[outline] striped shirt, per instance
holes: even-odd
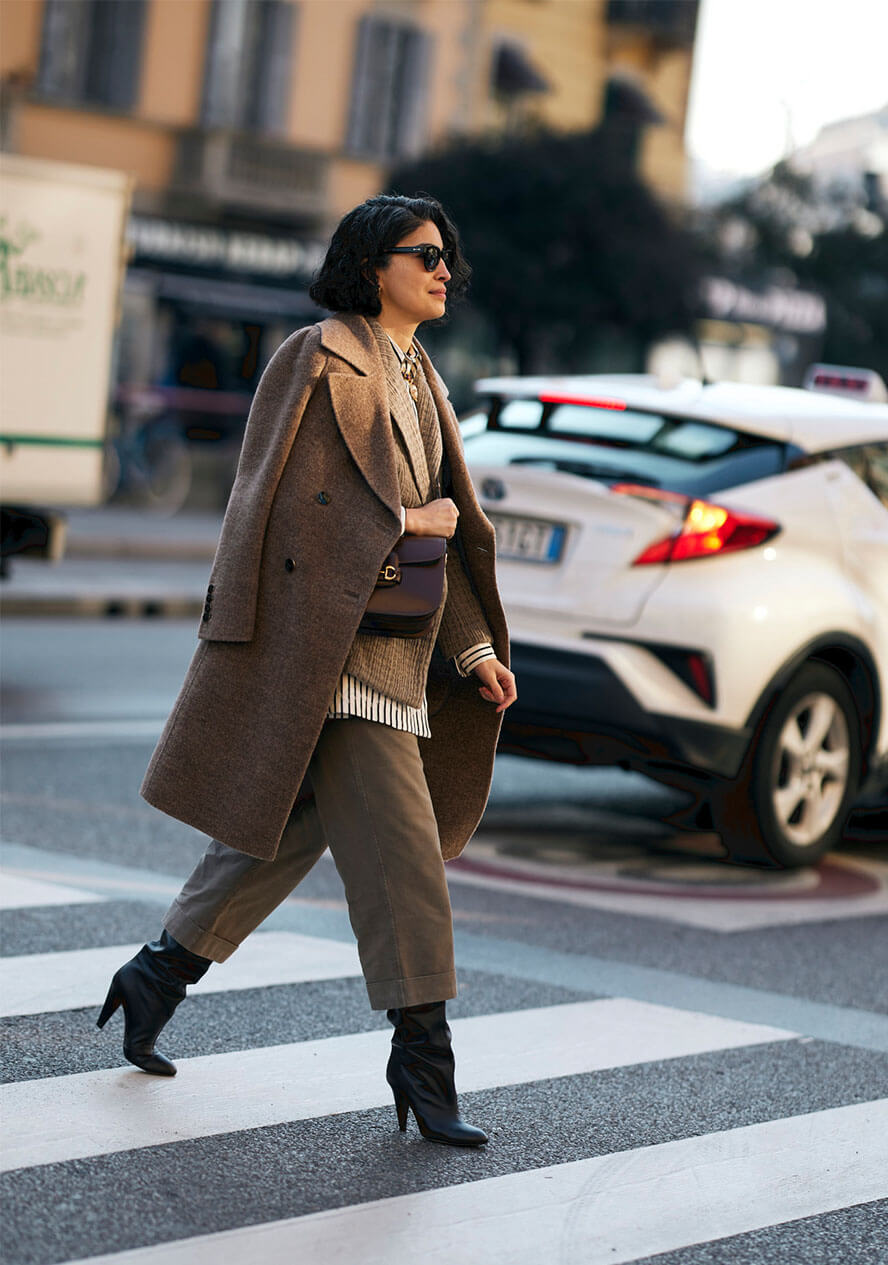
[[[390,698],[348,673],[343,673],[338,684],[327,713],[327,719],[355,716],[373,720],[426,738],[431,737],[426,697],[420,707],[414,707]],[[496,655],[489,643],[483,642],[462,652],[453,661],[460,675],[466,677],[477,663]],[[466,671],[465,662],[471,662],[471,666]]]
[[[327,712],[328,719],[356,716],[372,720],[427,738],[431,737],[426,696],[420,707],[414,707],[389,697],[348,673],[343,671]],[[486,640],[467,648],[454,657],[453,661],[460,676],[466,677],[484,660],[496,657],[492,645]],[[402,362],[406,358],[400,347],[389,337],[393,348]],[[418,409],[405,384],[405,389],[418,420]],[[405,524],[405,512],[402,507],[402,532]]]

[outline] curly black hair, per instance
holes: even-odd
[[[458,231],[437,199],[421,191],[412,197],[398,194],[383,194],[367,199],[345,215],[334,232],[323,263],[314,275],[309,290],[310,298],[320,306],[335,312],[353,312],[376,317],[381,311],[378,284],[375,279],[375,268],[386,270],[392,258],[384,251],[398,245],[406,236],[429,220],[438,227],[445,250],[452,251],[452,261],[448,266],[451,276],[448,286],[448,307],[466,293],[472,269],[461,252]]]

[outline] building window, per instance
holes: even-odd
[[[202,121],[205,126],[269,132],[285,132],[292,65],[292,25],[295,6],[287,0],[213,0],[204,82]]]
[[[612,25],[634,26],[667,43],[679,46],[692,47],[694,42],[699,4],[698,0],[609,0],[607,11],[607,22]]]
[[[145,0],[45,0],[38,88],[42,94],[68,101],[96,104],[118,109],[131,109],[138,96],[146,6]]]
[[[431,41],[427,33],[409,24],[387,19],[365,16],[360,20],[346,145],[357,156],[379,159],[414,156],[421,151],[425,138],[425,114]]]

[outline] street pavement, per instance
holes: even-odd
[[[177,1012],[159,1044],[180,1067],[174,1080],[147,1077],[122,1059],[120,1013],[100,1032],[93,1026],[112,971],[158,930],[160,916],[205,844],[203,836],[149,808],[138,796],[138,783],[193,649],[196,619],[92,619],[9,618],[3,635],[3,938],[0,962],[3,1260],[15,1265],[108,1260],[125,1265],[379,1262],[410,1258],[469,1265],[597,1265],[604,1262],[885,1265],[888,1251],[888,852],[875,838],[852,838],[814,870],[770,874],[723,864],[715,837],[685,835],[668,824],[681,796],[633,775],[499,758],[486,820],[462,858],[448,865],[461,991],[449,1006],[463,1116],[490,1132],[488,1147],[467,1152],[422,1141],[413,1121],[399,1134],[384,1072],[390,1029],[383,1014],[369,1010],[340,881],[329,854],[228,963],[213,967]],[[132,566],[203,565],[168,554]],[[108,556],[76,559],[110,578]]]
[[[127,509],[103,508],[68,512],[65,557],[54,565],[22,554],[9,560],[9,575],[0,588],[4,616],[49,616],[162,618],[193,617],[201,613],[210,568],[222,521],[221,514],[202,512],[183,513],[167,518]]]

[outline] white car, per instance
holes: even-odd
[[[888,405],[812,390],[687,381],[666,389],[647,375],[501,378],[479,380],[480,408],[461,420],[466,453],[481,503],[497,531],[498,582],[508,616],[519,698],[505,714],[500,751],[574,763],[618,764],[698,793],[697,826],[716,828],[733,859],[783,866],[808,865],[838,841],[854,797],[888,782]],[[844,386],[862,396],[880,389],[881,380],[846,371]],[[840,386],[833,371],[815,376],[815,385]]]

